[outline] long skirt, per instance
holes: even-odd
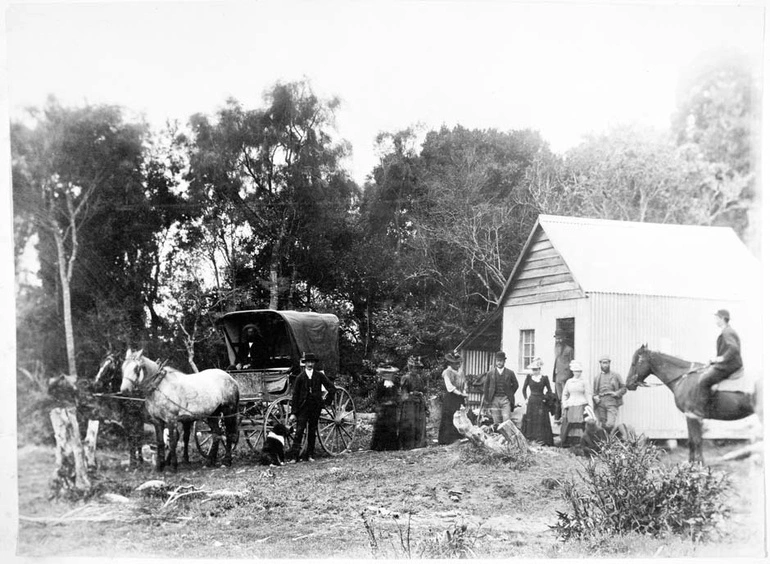
[[[566,447],[579,444],[584,431],[584,411],[585,405],[570,406],[563,410],[567,413],[562,417],[562,425],[560,433],[562,447]]]
[[[421,394],[412,394],[406,399],[402,401],[401,406],[399,420],[398,433],[399,449],[406,450],[416,448],[421,448],[427,446],[426,426],[427,428],[426,409],[425,402]]]
[[[398,450],[398,421],[399,407],[397,403],[393,402],[388,402],[378,406],[377,409],[370,449],[373,450],[382,451],[389,450]]]
[[[523,435],[529,440],[536,441],[548,446],[553,446],[553,435],[550,420],[549,413],[545,403],[545,396],[542,394],[533,394],[528,398],[526,414],[523,419],[522,428]]]
[[[446,392],[443,397],[442,410],[441,418],[438,435],[438,440],[439,444],[450,444],[464,437],[454,426],[454,414],[465,402],[463,397],[450,392]]]

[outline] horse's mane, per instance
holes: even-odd
[[[140,385],[141,389],[152,390],[170,373],[179,374],[184,374],[183,372],[173,367],[166,365],[164,361],[160,364],[143,355],[143,351],[129,351],[124,362],[130,361],[134,361],[144,366],[146,370],[145,375]]]
[[[659,357],[665,362],[681,368],[686,368],[690,367],[693,363],[675,356],[657,351],[648,350],[650,355],[655,355]]]

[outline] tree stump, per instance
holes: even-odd
[[[512,421],[506,421],[498,427],[498,433],[488,434],[479,427],[473,424],[467,416],[467,410],[463,407],[455,412],[453,422],[458,431],[476,446],[490,451],[518,457],[529,453],[527,441]]]
[[[56,467],[51,486],[55,494],[60,494],[73,489],[80,493],[86,492],[91,489],[91,483],[87,471],[86,457],[80,438],[79,428],[76,417],[76,411],[74,407],[58,407],[51,410],[50,415],[56,442]]]
[[[498,426],[497,431],[503,435],[516,452],[523,453],[529,452],[529,446],[526,439],[521,432],[516,426],[512,420],[508,420]]]

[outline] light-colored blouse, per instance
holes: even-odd
[[[466,379],[463,373],[455,370],[450,366],[444,370],[442,374],[447,391],[451,393],[461,394],[466,391]]]
[[[588,405],[588,400],[586,383],[581,376],[581,378],[572,377],[565,382],[561,400],[562,404],[562,408],[577,406]]]

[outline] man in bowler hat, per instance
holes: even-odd
[[[514,371],[505,367],[506,355],[502,350],[495,354],[495,365],[483,377],[483,394],[484,402],[490,409],[494,424],[498,425],[510,419],[515,405],[515,393],[518,388],[518,382]]]
[[[309,461],[314,462],[313,458],[319,418],[324,404],[323,389],[328,392],[327,398],[333,398],[336,391],[335,386],[322,370],[314,370],[319,357],[310,352],[304,352],[301,362],[305,366],[294,382],[291,405],[291,413],[289,419],[290,426],[296,422],[297,426],[293,443],[289,456],[289,462]],[[303,438],[306,430],[308,434],[306,450],[300,453]]]

